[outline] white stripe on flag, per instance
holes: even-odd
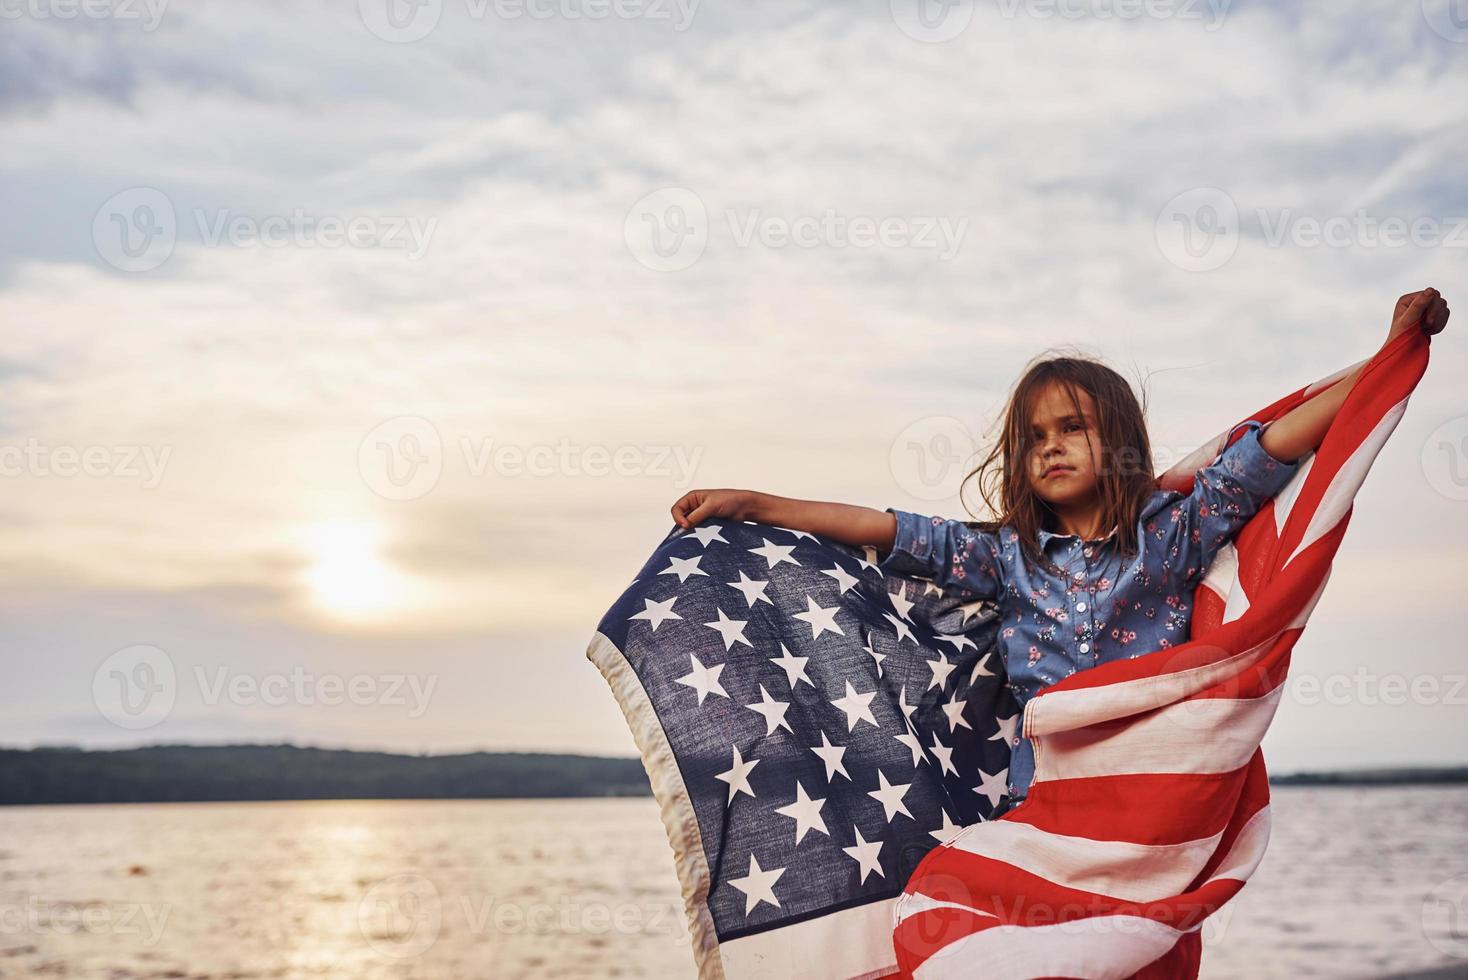
[[[1167,953],[1185,933],[1144,916],[1098,916],[1045,926],[998,926],[965,936],[935,953],[913,972],[915,980],[943,980],[981,976],[987,980],[1028,980],[1035,977],[1082,977],[1109,980],[1129,977]]]
[[[1244,825],[1217,869],[1209,878],[1209,882],[1227,878],[1244,882],[1248,880],[1264,855],[1270,835],[1271,823],[1270,807],[1266,805],[1254,814]]]
[[[1404,399],[1387,411],[1336,472],[1322,497],[1298,546],[1285,562],[1285,567],[1304,550],[1335,527],[1350,507],[1374,460],[1405,412],[1408,399]]]
[[[775,977],[797,980],[855,980],[862,977],[883,977],[898,970],[892,932],[896,896],[721,943],[718,950],[726,977],[736,978]],[[871,964],[886,964],[873,970]]]
[[[1044,736],[1045,747],[1036,757],[1035,781],[1146,773],[1228,773],[1246,764],[1258,747],[1276,711],[1284,686],[1277,686],[1263,697],[1239,699],[1201,698],[1180,701],[1150,714],[1132,719],[1124,729],[1099,731],[1093,726]]]
[[[1237,654],[1189,669],[1111,683],[1105,686],[1050,692],[1031,699],[1025,706],[1023,735],[1029,736],[1071,730],[1090,724],[1132,716],[1170,704],[1241,673],[1266,654],[1278,636],[1272,636],[1256,646]],[[1147,656],[1159,656],[1156,651]]]
[[[982,824],[983,832],[957,835],[950,843],[953,849],[993,859],[1067,888],[1095,892],[1126,901],[1144,902],[1182,893],[1214,854],[1222,833],[1192,841],[1166,845],[1147,845],[1128,842],[1097,840],[1054,834],[1017,821],[998,820]]]

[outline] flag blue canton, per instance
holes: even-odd
[[[719,942],[897,896],[921,857],[965,826],[991,817],[1005,791],[1010,751],[1021,718],[993,643],[998,625],[994,604],[947,595],[928,581],[882,572],[875,549],[858,549],[806,532],[749,522],[711,521],[691,530],[674,529],[605,617],[598,628],[622,652],[646,693],[671,748],[696,819],[711,878],[707,902]]]

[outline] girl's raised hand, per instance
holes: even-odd
[[[691,528],[709,518],[721,517],[744,520],[752,518],[752,505],[757,495],[752,491],[729,489],[701,489],[689,491],[673,504],[671,511],[675,523],[686,529]]]
[[[1389,334],[1388,342],[1407,330],[1419,329],[1428,335],[1438,334],[1445,326],[1451,314],[1446,302],[1436,289],[1430,287],[1424,290],[1403,295],[1397,302]]]

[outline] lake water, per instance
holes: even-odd
[[[0,977],[194,978],[198,980],[448,978],[689,977],[694,972],[670,851],[651,799],[541,801],[365,801],[0,808]],[[1279,787],[1274,790],[1274,834],[1263,864],[1236,901],[1205,930],[1204,978],[1377,977],[1417,968],[1468,965],[1468,838],[1468,788],[1334,789]]]

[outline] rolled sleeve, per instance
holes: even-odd
[[[896,533],[892,550],[878,563],[884,570],[930,578],[942,587],[959,590],[971,597],[993,600],[999,595],[1002,580],[997,535],[968,527],[964,522],[923,515],[886,507],[896,518]]]
[[[1229,431],[1228,439],[1240,428],[1247,428],[1246,434],[1232,445],[1227,447],[1216,466],[1222,466],[1227,476],[1237,482],[1252,500],[1256,512],[1268,500],[1281,491],[1299,469],[1300,460],[1289,462],[1274,457],[1261,444],[1262,433],[1269,423],[1249,420]]]
[[[1215,462],[1196,471],[1193,491],[1178,503],[1174,528],[1175,540],[1182,557],[1181,566],[1189,583],[1200,580],[1219,552],[1272,497],[1281,491],[1299,469],[1300,461],[1287,462],[1270,455],[1260,443],[1260,434],[1267,424],[1252,419],[1231,430],[1225,441],[1241,428],[1247,428],[1245,435],[1227,447]]]

